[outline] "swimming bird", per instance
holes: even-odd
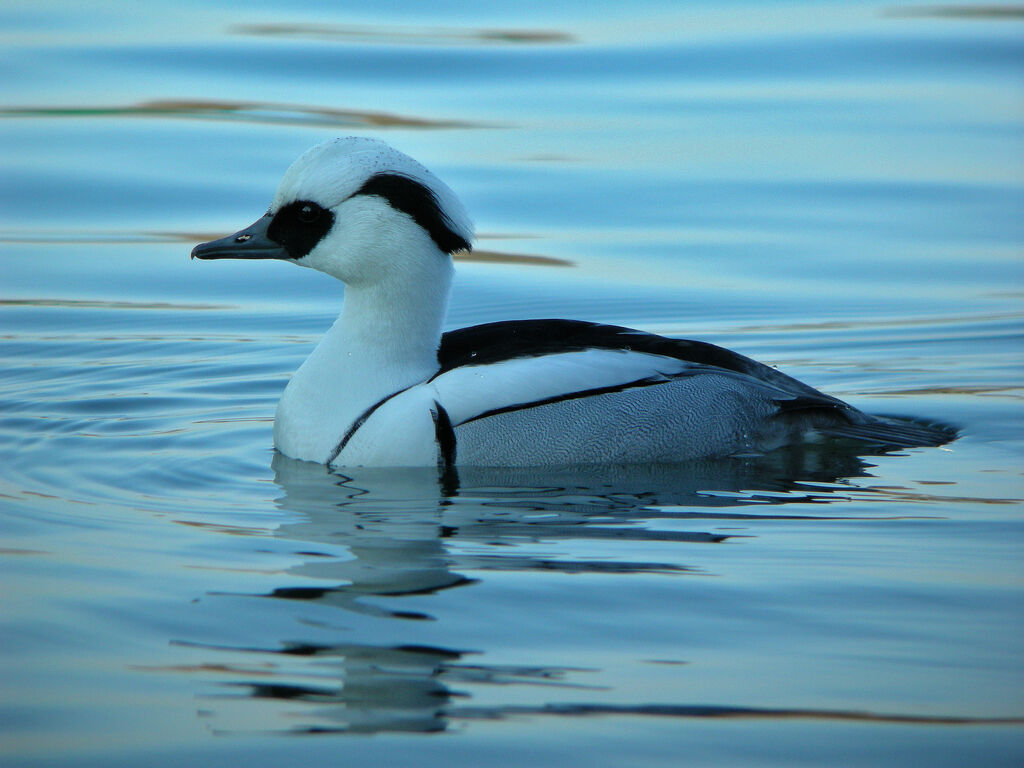
[[[334,466],[535,466],[669,462],[759,452],[828,435],[896,447],[944,444],[955,435],[947,427],[868,415],[771,367],[710,343],[669,338],[622,327],[574,320],[499,321],[442,333],[453,274],[452,254],[470,249],[474,234],[469,216],[454,192],[421,164],[379,140],[347,137],[319,144],[301,155],[287,170],[265,215],[238,233],[195,246],[193,259],[278,259],[319,270],[346,283],[341,315],[287,384],[274,415],[274,445],[285,456]]]

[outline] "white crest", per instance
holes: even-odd
[[[291,202],[298,200],[311,200],[326,208],[333,208],[355,194],[370,177],[379,174],[398,174],[416,180],[431,190],[456,234],[471,243],[474,234],[472,222],[464,206],[454,192],[434,174],[412,158],[381,141],[365,137],[345,137],[326,141],[307,150],[288,168],[277,189],[271,207],[272,213]]]

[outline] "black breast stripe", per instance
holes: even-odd
[[[439,451],[438,462],[439,478],[443,495],[447,497],[456,496],[459,486],[459,476],[455,465],[456,459],[456,438],[449,414],[439,402],[435,400],[431,413],[435,428],[435,435]]]
[[[331,453],[326,463],[331,464],[338,456],[358,430],[378,408],[392,398],[408,390],[411,387],[406,387],[386,396],[369,407],[355,419]]]
[[[456,458],[456,438],[450,416],[444,407],[435,400],[431,414],[435,427],[435,435],[439,451],[439,467],[444,470],[454,466]]]

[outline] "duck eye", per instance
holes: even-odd
[[[310,203],[305,203],[297,210],[297,218],[304,223],[312,223],[318,219],[322,210],[318,205]]]
[[[283,246],[291,258],[298,259],[306,256],[330,230],[334,221],[334,215],[331,209],[322,207],[315,202],[306,200],[299,200],[290,203],[278,209],[273,215],[267,228],[266,235],[269,239]]]

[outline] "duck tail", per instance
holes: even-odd
[[[826,427],[819,427],[819,431],[832,437],[853,439],[892,448],[933,447],[944,445],[956,439],[959,435],[959,430],[950,425],[939,422],[926,422],[901,417],[879,416],[868,416],[866,421],[830,425]]]

